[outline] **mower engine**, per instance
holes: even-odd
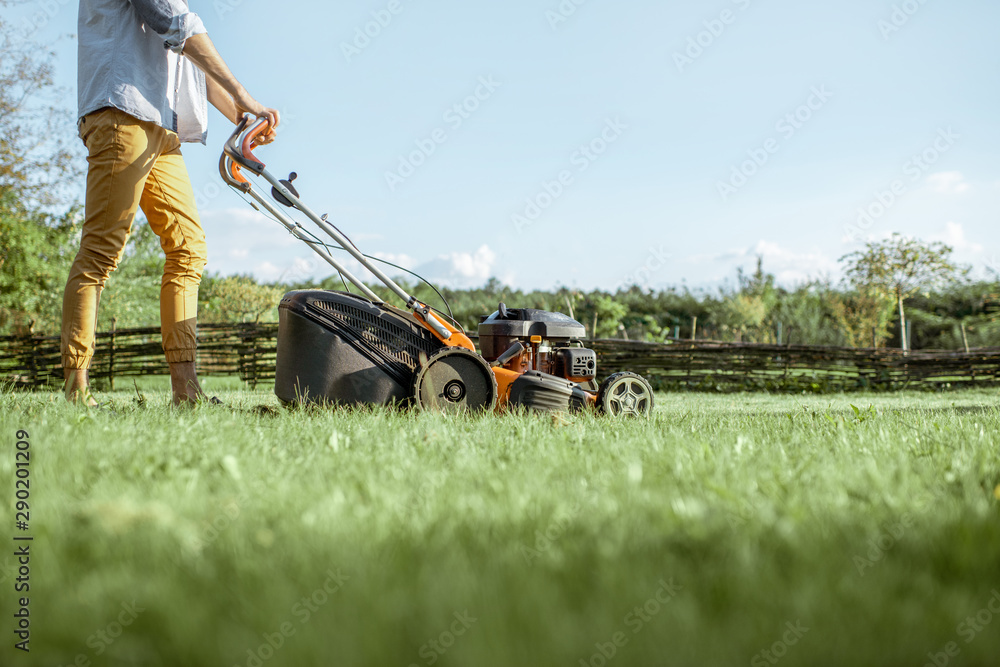
[[[550,410],[583,409],[593,402],[593,392],[599,390],[596,381],[597,361],[595,352],[584,347],[582,340],[586,333],[583,325],[565,314],[534,309],[509,309],[501,302],[497,311],[481,320],[478,328],[480,350],[483,357],[493,368],[497,378],[501,401],[535,410]]]

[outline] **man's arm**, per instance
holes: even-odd
[[[210,76],[206,76],[207,92],[207,96],[210,103],[214,106],[228,119],[236,125],[242,116],[233,100],[233,99],[217,81]],[[268,132],[258,136],[257,142],[261,144],[271,143],[275,137],[273,130],[269,129]]]
[[[192,35],[186,40],[183,52],[192,62],[205,72],[209,81],[209,99],[221,112],[236,123],[244,111],[267,119],[272,129],[278,126],[280,120],[278,110],[265,107],[248,94],[246,90],[234,76],[214,46],[207,33]],[[230,116],[227,101],[219,99],[220,93],[229,97],[235,111],[234,115]],[[218,86],[213,93],[212,83]],[[212,100],[213,94],[217,98]]]
[[[228,119],[236,125],[239,121],[240,117],[232,98],[213,77],[206,76],[207,96],[210,103],[214,106]]]

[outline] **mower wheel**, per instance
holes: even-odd
[[[412,391],[414,403],[419,409],[447,413],[458,413],[494,409],[498,391],[494,374],[488,363],[479,355],[466,349],[457,347],[445,347],[438,350],[423,362],[414,376]]]
[[[601,413],[617,417],[647,417],[651,414],[653,407],[653,390],[648,381],[640,375],[627,371],[613,374],[603,381],[599,388],[597,396],[597,408]]]

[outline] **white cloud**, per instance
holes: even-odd
[[[277,280],[284,273],[283,269],[268,261],[266,261],[256,265],[252,272],[257,279],[264,282],[269,282]]]
[[[765,271],[774,274],[778,283],[785,285],[793,285],[826,275],[834,274],[839,270],[836,258],[817,252],[797,252],[770,241],[761,240],[752,246],[739,249],[730,249],[716,254],[692,256],[684,261],[697,264],[714,263],[724,263],[726,270],[735,271],[735,265],[742,265],[745,271],[753,268],[745,260],[754,260],[759,256],[763,257],[763,267]]]
[[[415,259],[403,253],[399,254],[379,252],[369,253],[374,257],[400,266],[411,271],[416,263]],[[381,266],[386,273],[392,275],[399,272],[398,270],[383,264],[376,262],[377,265]]]
[[[745,248],[739,249],[731,249],[718,253],[694,255],[681,261],[698,264],[709,262],[716,262],[738,260],[746,258],[749,254],[749,250]]]
[[[822,275],[828,275],[837,272],[839,267],[835,258],[816,252],[798,252],[782,247],[777,244],[762,240],[758,242],[751,252],[752,256],[763,256],[765,270],[774,273],[778,282],[784,284],[792,284],[804,282]]]
[[[866,243],[882,241],[890,239],[893,235],[899,233],[888,229],[883,229],[877,233],[871,234],[857,234],[845,233],[841,238],[841,243],[851,246],[859,246]]]
[[[944,233],[938,235],[932,236],[930,240],[943,242],[952,247],[956,252],[977,254],[982,252],[984,248],[981,244],[970,242],[966,237],[965,231],[962,225],[953,221],[946,222]]]
[[[930,174],[926,179],[927,184],[933,192],[944,194],[960,194],[971,190],[971,185],[965,181],[964,175],[958,171],[948,171]]]
[[[278,225],[258,211],[244,208],[228,208],[206,211],[201,213],[202,222],[207,227],[212,227],[221,229],[238,230],[250,227],[258,229]]]
[[[493,274],[496,261],[496,253],[485,244],[473,252],[454,252],[439,256],[435,259],[419,266],[415,271],[432,283],[446,285],[458,288],[476,287],[484,284]]]

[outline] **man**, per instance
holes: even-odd
[[[89,392],[88,369],[93,357],[99,299],[106,280],[121,259],[137,209],[141,208],[166,255],[160,298],[163,348],[169,365],[174,405],[196,401],[204,396],[195,369],[198,288],[207,258],[205,237],[195,206],[194,195],[180,151],[181,142],[206,142],[207,100],[235,124],[245,111],[268,119],[272,129],[279,124],[278,112],[257,102],[236,80],[210,40],[200,18],[188,9],[187,0],[81,0],[79,14],[79,133],[89,152],[85,216],[80,249],[72,266],[64,294],[61,350],[67,400],[96,404]],[[261,141],[268,144],[275,137],[271,131]]]

